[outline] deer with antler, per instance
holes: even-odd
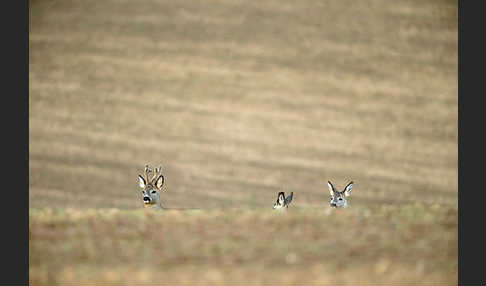
[[[139,185],[142,190],[143,199],[144,207],[149,208],[158,208],[163,209],[163,207],[160,198],[160,192],[162,191],[162,187],[164,183],[164,177],[161,172],[162,172],[162,167],[155,168],[155,172],[149,165],[145,165],[144,176],[140,175],[138,177],[139,181]],[[152,177],[149,176],[153,173]]]

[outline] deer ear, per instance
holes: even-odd
[[[287,205],[291,203],[290,202],[292,201],[293,196],[293,192],[291,192],[291,193],[285,200]]]
[[[157,179],[155,185],[159,190],[163,185],[164,183],[164,178],[161,174]]]
[[[146,182],[144,178],[140,175],[138,177],[139,181],[139,185],[141,188],[145,188],[146,184]]]
[[[354,184],[351,180],[350,184],[349,182],[347,186],[346,184],[345,191],[345,196],[349,196],[352,188],[353,188]]]
[[[334,187],[330,181],[328,181],[328,185],[329,189],[331,195],[334,195]]]

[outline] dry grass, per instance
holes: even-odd
[[[202,275],[201,283],[262,284],[303,281],[373,284],[390,285],[410,280],[410,284],[453,284],[457,266],[454,262],[457,221],[431,206],[457,213],[457,2],[444,0],[284,1],[154,1],[77,1],[31,0],[29,76],[29,199],[31,211],[30,274],[33,285],[72,284],[133,284],[154,278],[189,284]],[[144,220],[136,177],[146,163],[163,165],[166,179],[162,199],[168,208],[199,208],[203,210],[182,210],[154,218],[156,229]],[[364,214],[369,210],[372,218],[384,216],[380,206],[422,212],[433,221],[447,220],[447,226],[430,224],[428,218],[404,227],[413,229],[407,235],[392,231],[402,214],[392,215],[376,226]],[[348,209],[339,216],[323,216],[328,198],[326,182],[330,178],[339,189],[350,179],[357,183]],[[293,206],[297,215],[276,219],[269,210],[278,191],[295,192]],[[269,238],[285,247],[296,247],[295,253],[310,258],[290,266],[282,264],[280,252],[255,240]],[[100,216],[100,223],[86,217],[79,226],[71,215],[59,220],[54,214],[43,221],[39,216],[51,208]],[[338,246],[343,239],[346,256],[330,260],[331,250]],[[331,236],[331,247],[314,249],[311,242]],[[295,226],[286,228],[290,236],[276,234],[281,220]],[[199,219],[210,229],[221,229],[219,235],[197,230]],[[161,250],[174,242],[173,254],[164,253],[150,266]],[[192,251],[201,256],[202,267],[190,258],[183,258]],[[203,249],[217,245],[203,238],[228,244],[220,250]],[[158,242],[157,233],[171,233],[164,242]],[[112,223],[121,224],[127,233],[108,227]],[[299,235],[293,232],[299,225],[310,226]],[[330,220],[336,220],[338,231],[330,232]],[[237,228],[252,230],[246,233],[238,229],[239,238],[230,236]],[[415,263],[406,259],[408,250],[414,253]],[[270,232],[264,235],[262,222],[267,221]],[[419,281],[421,273],[428,273],[430,280]],[[239,208],[228,216],[221,210]],[[382,276],[374,274],[376,269],[387,269]],[[113,218],[103,213],[116,208]],[[365,242],[376,234],[377,243]],[[350,240],[351,233],[363,239]],[[445,252],[444,264],[437,263]],[[410,206],[420,202],[418,210]]]
[[[276,284],[333,285],[383,285],[409,285],[414,282],[423,285],[457,285],[457,209],[418,205],[402,206],[384,205],[380,207],[325,211],[308,208],[291,208],[288,212],[277,215],[269,209],[172,210],[161,213],[147,210],[91,209],[33,209],[30,214],[30,280],[33,285],[148,285],[150,281],[166,285],[219,285],[228,284],[245,285],[249,283],[260,285]]]

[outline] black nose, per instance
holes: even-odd
[[[149,202],[150,200],[150,198],[148,197],[144,197],[143,200]]]
[[[332,203],[330,204],[332,207],[336,207],[336,203]]]

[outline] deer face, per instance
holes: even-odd
[[[331,197],[330,204],[331,207],[342,208],[348,207],[347,206],[347,201],[346,197],[350,196],[350,192],[354,185],[352,181],[346,185],[346,186],[343,191],[336,191],[334,187],[330,181],[328,181],[328,185]]]
[[[164,177],[160,174],[160,169],[156,169],[156,174],[149,180],[149,174],[151,171],[150,167],[146,166],[145,171],[145,177],[139,175],[138,177],[139,181],[139,185],[142,190],[142,199],[145,207],[157,206],[161,207],[160,192],[164,182]]]

